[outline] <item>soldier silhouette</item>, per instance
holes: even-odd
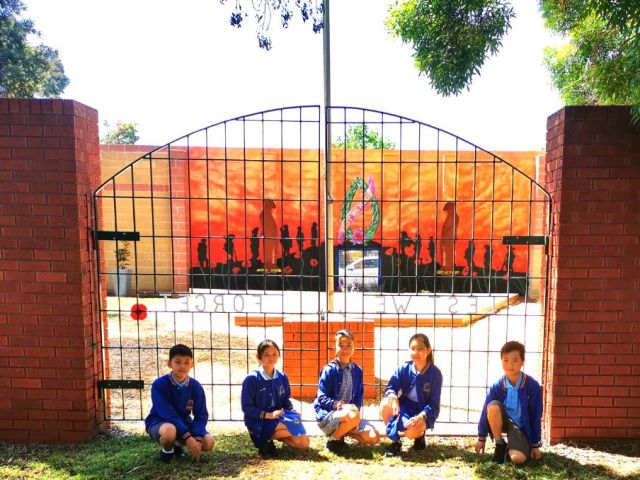
[[[257,261],[259,256],[260,242],[258,235],[259,230],[258,226],[252,229],[250,241],[250,245],[251,257],[250,259],[253,265]]]
[[[488,244],[484,246],[485,250],[484,257],[484,265],[483,269],[485,277],[489,277],[492,272],[492,253],[491,246]]]
[[[278,232],[278,227],[272,212],[276,206],[274,201],[267,199],[263,203],[263,209],[260,214],[260,222],[262,231],[262,235],[264,238],[264,261],[266,269],[272,269],[276,267],[277,251],[277,246],[278,242],[277,238]]]
[[[311,247],[313,248],[317,247],[317,244],[319,239],[318,224],[315,222],[313,222],[311,228]]]
[[[435,268],[436,262],[436,251],[435,242],[433,236],[429,237],[428,249],[431,260],[431,262],[434,266]]]
[[[234,243],[233,243],[235,236],[234,234],[229,234],[226,238],[224,249],[226,253],[228,262],[230,260],[234,262],[237,262],[237,257],[235,251]]]
[[[415,242],[415,251],[416,263],[420,263],[420,256],[422,245],[422,240],[420,235],[418,232]]]
[[[199,243],[197,247],[198,261],[201,268],[204,269],[209,266],[209,261],[207,257],[207,241],[203,237]]]
[[[447,213],[441,230],[440,249],[440,257],[442,264],[442,269],[447,272],[449,272],[453,270],[455,266],[454,255],[455,257],[455,241],[457,233],[457,226],[459,221],[459,217],[455,211],[455,204],[452,202],[447,202],[442,209]]]
[[[515,253],[515,249],[512,245],[508,245],[506,254],[501,268],[503,271],[511,273],[513,270],[513,265],[516,257]]]
[[[291,247],[293,242],[290,236],[289,228],[286,223],[281,229],[281,242],[283,253],[283,258],[289,256]]]
[[[304,239],[304,234],[301,226],[297,227],[296,243],[297,241],[298,250],[302,256],[303,251]]]
[[[402,231],[401,234],[400,243],[399,241],[400,245],[401,254],[406,256],[406,249],[412,246],[413,244],[413,239],[408,235],[406,231]]]
[[[475,269],[474,262],[474,255],[475,251],[474,240],[470,239],[468,245],[464,253],[464,257],[467,262],[468,272],[468,276],[473,276],[474,270]]]

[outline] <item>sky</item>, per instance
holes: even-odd
[[[253,18],[246,18],[241,30],[229,26],[233,0],[222,5],[219,0],[190,0],[186,3],[164,0],[23,0],[27,8],[25,15],[34,21],[44,43],[58,50],[70,83],[61,97],[76,100],[99,110],[100,123],[121,121],[138,123],[139,144],[162,145],[192,131],[231,118],[268,109],[296,105],[323,104],[322,35],[314,34],[309,24],[303,24],[297,11],[288,30],[283,30],[276,16],[271,23],[272,51],[258,49]],[[544,28],[535,0],[511,0],[517,15],[498,55],[488,60],[468,90],[456,97],[440,97],[430,86],[427,78],[418,74],[411,57],[411,47],[388,35],[384,25],[390,0],[332,0],[331,9],[332,103],[336,105],[370,108],[408,117],[442,128],[488,150],[541,150],[545,148],[546,118],[563,106],[558,93],[554,90],[542,62],[543,46],[558,43]]]

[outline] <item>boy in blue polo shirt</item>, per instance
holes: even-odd
[[[505,375],[491,386],[485,401],[478,426],[478,438],[475,448],[476,454],[484,453],[487,434],[491,435],[495,442],[494,461],[503,464],[507,458],[515,464],[522,464],[529,458],[540,459],[542,455],[540,448],[541,440],[542,396],[540,385],[532,378],[521,371],[525,357],[525,346],[518,342],[510,340],[502,348],[500,354]],[[507,443],[503,437],[503,433],[507,434]]]
[[[206,430],[208,415],[204,390],[198,381],[187,375],[193,366],[193,354],[190,348],[180,343],[170,348],[168,364],[171,372],[155,380],[151,388],[152,408],[145,421],[146,430],[152,439],[160,443],[162,450],[160,454],[160,460],[164,463],[169,463],[175,456],[179,458],[186,457],[182,445],[186,446],[193,459],[199,461],[202,452],[211,450],[215,442],[212,436]]]

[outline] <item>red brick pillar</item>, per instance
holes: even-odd
[[[344,327],[350,329],[355,335],[355,351],[352,360],[363,368],[364,398],[375,398],[374,353],[374,323],[371,319],[360,321],[330,321],[326,322],[302,321],[283,321],[283,369],[291,383],[292,396],[296,398],[315,398],[317,391],[317,386],[320,372],[326,363],[335,357],[335,333]]]
[[[640,126],[632,126],[628,107],[566,107],[548,118],[547,149],[547,188],[552,195],[552,233],[550,290],[548,308],[545,388],[546,398],[545,422],[551,442],[582,438],[640,438]]]
[[[0,372],[0,441],[51,442],[87,440],[94,435],[101,420],[101,409],[96,392],[96,372],[100,367],[100,326],[94,291],[93,253],[91,249],[90,232],[92,225],[92,191],[99,183],[100,174],[97,111],[71,100],[0,100]]]

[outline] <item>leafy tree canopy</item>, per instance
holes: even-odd
[[[473,75],[478,74],[487,57],[496,53],[501,45],[502,39],[510,27],[510,22],[514,15],[512,7],[501,0],[408,0],[395,3],[390,9],[387,25],[389,32],[413,46],[413,55],[418,71],[428,76],[433,87],[439,93],[445,95],[458,94],[471,83]]]
[[[640,121],[640,2],[636,0],[541,0],[541,6],[547,27],[568,37],[568,42],[560,48],[545,48],[545,62],[550,72],[553,83],[560,90],[563,100],[570,105],[597,105],[628,104],[633,105],[634,118]]]
[[[109,129],[101,141],[104,144],[127,144],[134,145],[139,139],[137,132],[137,124],[132,122],[124,123],[126,122],[117,121],[114,128],[110,130],[110,124],[105,121],[103,125]]]
[[[324,9],[322,0],[235,0],[234,7],[230,17],[230,26],[240,28],[245,20],[249,15],[248,11],[253,10],[255,20],[257,24],[257,35],[259,47],[269,51],[272,46],[269,30],[273,14],[279,14],[283,28],[287,28],[294,15],[292,4],[299,10],[303,22],[310,22],[315,33],[319,33],[323,27],[323,17]],[[219,0],[221,4],[226,4],[228,0]]]
[[[350,125],[347,129],[344,141],[341,137],[338,137],[336,142],[333,145],[334,148],[371,149],[395,149],[395,143],[388,139],[383,139],[381,135],[377,131],[369,129],[368,125],[364,124],[360,124],[358,125]]]
[[[20,0],[0,0],[0,97],[34,97],[49,98],[59,96],[69,83],[56,50],[42,44],[34,46],[30,45],[29,38],[40,35],[30,19],[22,18],[21,13],[26,9]]]
[[[545,61],[553,81],[567,104],[634,104],[634,117],[640,120],[640,0],[538,0],[548,29],[567,36],[567,44],[559,48],[546,48]],[[426,74],[437,91],[445,95],[458,94],[471,83],[473,76],[479,72],[487,57],[497,52],[514,16],[513,9],[507,0],[399,0],[390,8],[387,26],[390,32],[413,46],[416,65],[420,72]]]

